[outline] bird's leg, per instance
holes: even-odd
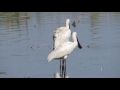
[[[64,59],[62,59],[62,78],[64,78]]]
[[[65,78],[66,76],[66,59],[65,61]]]
[[[63,77],[63,58],[62,60],[62,79]]]
[[[66,59],[64,59],[64,79],[66,76]]]
[[[65,72],[66,74],[65,69],[65,62],[66,62],[64,58],[63,62],[64,61],[63,65],[64,69],[64,79],[65,77]]]
[[[62,70],[61,66],[62,60],[61,58],[60,60],[60,76],[62,76],[61,72]]]

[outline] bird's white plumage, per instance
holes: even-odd
[[[69,55],[74,49],[77,45],[77,33],[75,32],[73,32],[72,35],[73,42],[68,41],[62,44],[61,44],[48,55],[48,61],[50,61],[54,59],[57,59],[67,57],[67,55]]]
[[[71,35],[71,30],[69,29],[70,27],[69,28],[70,20],[68,19],[66,19],[66,26],[65,27],[61,27],[57,28],[54,32],[53,39],[53,45],[54,43],[53,48],[55,49],[61,44],[62,44],[68,41]]]

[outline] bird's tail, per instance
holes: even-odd
[[[48,63],[49,62],[55,58],[55,54],[56,53],[52,52],[48,55],[47,61],[48,59]]]
[[[48,59],[48,63],[49,62],[54,59],[58,59],[60,56],[59,55],[59,51],[56,49],[54,49],[48,56],[47,61]]]

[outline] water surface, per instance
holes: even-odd
[[[52,51],[53,45],[53,40],[52,38],[54,29],[60,26],[65,26],[65,22],[67,18],[69,18],[71,22],[70,21],[71,26],[70,27],[72,31],[76,31],[78,33],[78,37],[81,44],[83,48],[81,49],[75,48],[75,50],[68,56],[67,61],[67,74],[68,74],[70,78],[119,78],[120,76],[120,13],[118,12],[0,12],[0,78],[53,78],[55,72],[59,72],[59,69],[60,61],[54,60],[48,63],[47,62],[47,58],[48,54]],[[80,22],[76,25],[75,29],[72,25],[72,21],[80,19]],[[70,40],[72,40],[71,37]]]

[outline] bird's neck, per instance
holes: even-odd
[[[73,35],[73,37],[72,35],[74,45],[77,46],[77,37]]]
[[[70,24],[66,23],[66,28],[69,29],[69,25]]]

